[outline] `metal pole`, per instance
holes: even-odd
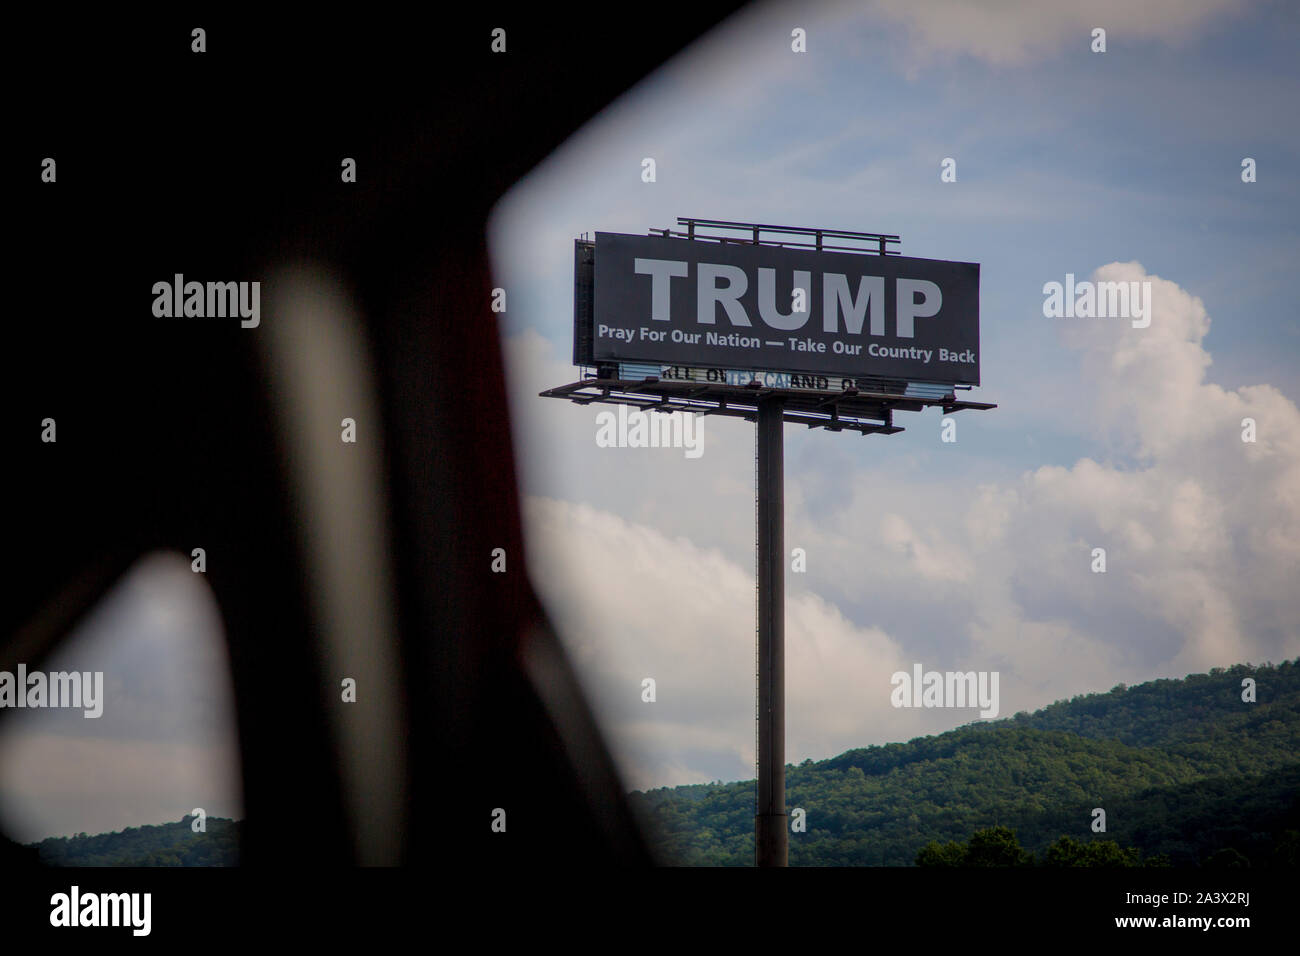
[[[784,648],[783,419],[783,401],[778,398],[759,399],[756,432],[757,606],[758,798],[755,823],[757,867],[787,866],[788,862],[788,829],[785,803]]]

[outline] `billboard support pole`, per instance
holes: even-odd
[[[756,863],[758,867],[782,867],[788,865],[788,830],[785,798],[784,587],[783,433],[784,401],[779,397],[764,397],[757,404],[756,440],[757,662],[757,799],[755,823]]]

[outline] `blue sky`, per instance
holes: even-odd
[[[495,265],[510,298],[504,325],[534,578],[569,642],[631,782],[647,786],[752,774],[752,427],[710,418],[700,464],[673,450],[596,448],[594,409],[536,398],[539,389],[571,380],[572,239],[593,230],[644,233],[681,215],[900,233],[903,255],[981,262],[982,387],[969,394],[1000,408],[959,414],[957,443],[939,442],[939,413],[898,416],[906,433],[867,439],[787,428],[787,545],[808,548],[809,573],[788,575],[789,759],[825,757],[846,748],[940,731],[975,718],[971,711],[895,711],[888,706],[888,673],[911,666],[1001,671],[1003,716],[1064,696],[1246,660],[1282,659],[1300,652],[1293,588],[1300,517],[1296,364],[1300,333],[1291,285],[1298,256],[1298,13],[1290,4],[1237,2],[1049,4],[959,2],[913,5],[887,0],[867,4],[757,7],[738,16],[658,71],[576,135],[499,203],[489,230]],[[1116,278],[1152,281],[1158,295],[1152,329],[1130,329],[1123,320],[1045,319],[1042,285],[1105,268]],[[646,622],[670,595],[678,619],[672,629]],[[1248,414],[1260,421],[1260,442],[1241,443],[1239,421]],[[1091,573],[1087,555],[1106,546],[1112,562],[1105,575]],[[659,701],[639,701],[640,674],[658,679]],[[957,183],[939,181],[944,157],[957,160]],[[791,52],[792,28],[807,30],[807,53]],[[1242,158],[1256,159],[1258,182],[1241,182]],[[656,159],[656,182],[640,181],[642,158]],[[1107,29],[1105,54],[1090,51],[1096,26]],[[717,588],[696,594],[688,585],[712,575]]]

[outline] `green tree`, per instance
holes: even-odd
[[[1084,842],[1069,836],[1063,836],[1047,848],[1044,857],[1044,865],[1058,867],[1134,867],[1142,865],[1140,853],[1134,848],[1122,848],[1114,840],[1095,840]],[[1158,861],[1154,865],[1160,865]]]
[[[1244,854],[1232,847],[1225,847],[1214,852],[1207,857],[1203,865],[1208,868],[1221,869],[1250,868],[1250,861]]]
[[[1044,865],[1054,867],[1073,867],[1087,865],[1083,862],[1085,847],[1082,842],[1070,836],[1063,836],[1047,848],[1044,857]]]
[[[981,866],[994,867],[1030,865],[1033,861],[1032,855],[1022,849],[1014,832],[1004,825],[976,831],[971,837],[964,862],[965,866]]]
[[[941,844],[937,841],[930,841],[918,852],[915,862],[916,866],[937,867],[957,867],[965,865],[967,848],[965,844],[954,841]]]

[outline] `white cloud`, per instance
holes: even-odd
[[[542,498],[526,499],[531,571],[601,718],[630,785],[645,787],[751,776],[754,757],[754,585],[751,568],[739,566],[718,552],[587,506]],[[905,664],[899,644],[879,628],[857,626],[829,602],[792,584],[786,589],[787,707],[792,716],[786,746],[789,761],[841,751],[879,734],[911,735],[917,727],[889,704],[890,675]],[[656,681],[658,699],[651,704],[641,700],[641,681],[648,676]]]
[[[1296,579],[1300,527],[1300,413],[1293,402],[1268,385],[1229,390],[1204,380],[1211,361],[1203,341],[1211,325],[1202,302],[1173,282],[1148,274],[1138,263],[1112,263],[1095,271],[1094,280],[1151,282],[1155,304],[1151,328],[1137,329],[1120,319],[1061,319],[1064,341],[1081,352],[1091,389],[1081,397],[1081,414],[1090,415],[1119,452],[1133,452],[1137,466],[1106,465],[1084,457],[1071,468],[1042,468],[1023,477],[1011,498],[1006,490],[986,490],[973,508],[967,526],[1000,529],[1003,561],[1014,561],[1016,551],[1037,556],[1037,567],[1021,561],[1023,572],[1048,602],[1068,603],[1069,592],[1089,592],[1105,606],[1128,608],[1135,626],[1144,620],[1171,628],[1183,637],[1174,654],[1148,661],[1170,671],[1201,669],[1243,660],[1279,659],[1297,651],[1297,598],[1285,581]],[[1108,547],[1108,573],[1087,584],[1070,569],[1086,567],[1084,556],[1072,557],[1071,545]],[[1255,417],[1259,427],[1258,443],[1241,442],[1241,419]],[[1114,641],[1142,641],[1141,632],[1115,635]]]

